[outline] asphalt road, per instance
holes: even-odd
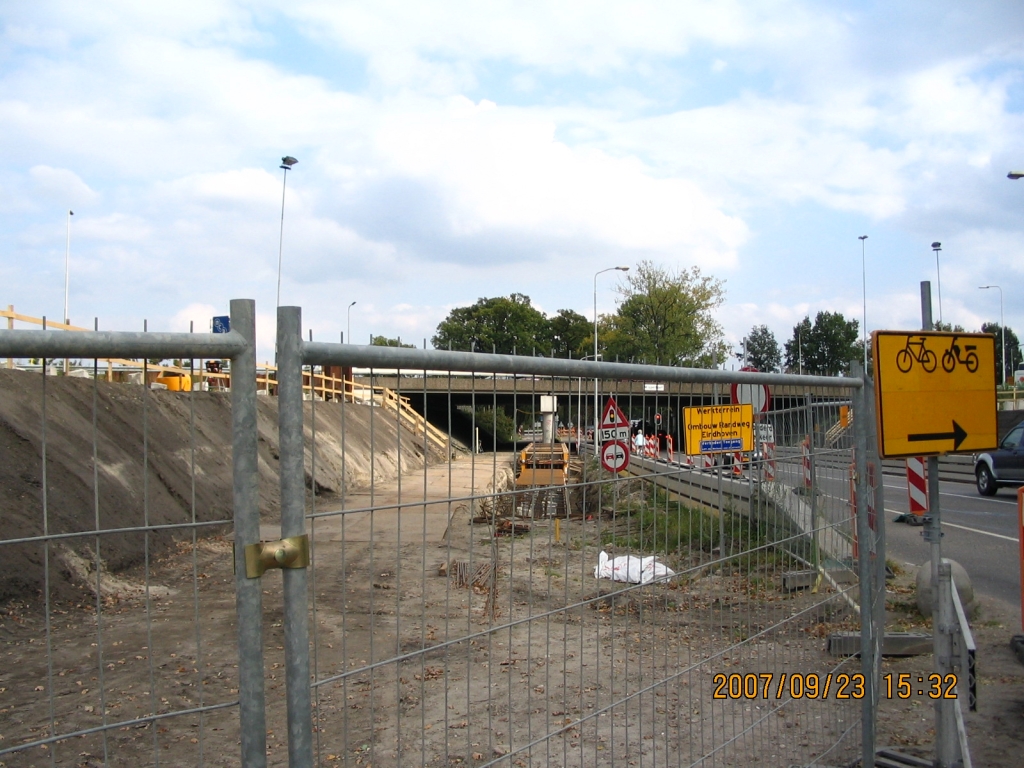
[[[965,568],[977,594],[1002,602],[1016,617],[1016,626],[1020,626],[1021,599],[1020,586],[1020,553],[1018,539],[1018,514],[1015,488],[1002,488],[995,497],[981,497],[972,483],[940,482],[940,505],[943,534],[941,556],[957,561]],[[883,475],[886,516],[886,537],[887,559],[919,566],[930,559],[930,544],[922,538],[923,527],[894,523],[894,519],[909,508],[905,476]],[[842,468],[823,462],[818,469],[818,486],[822,493],[822,511],[830,521],[837,522],[850,512],[845,502],[848,497],[848,479]],[[794,486],[800,482],[801,472],[798,456],[794,456],[779,464],[778,474],[781,481]]]
[[[940,507],[943,535],[942,542],[942,556],[958,562],[965,568],[977,593],[1003,602],[1016,616],[1019,624],[1021,606],[1020,579],[1020,556],[1016,488],[1002,488],[995,497],[980,497],[973,485],[951,482],[940,482]],[[906,478],[897,476],[884,476],[886,519],[887,556],[895,561],[920,565],[930,559],[930,544],[922,538],[922,527],[893,523],[897,513],[908,511]]]

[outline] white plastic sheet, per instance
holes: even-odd
[[[595,570],[595,578],[601,579],[605,578],[616,581],[640,584],[646,584],[674,576],[675,572],[657,560],[655,556],[644,557],[632,555],[624,555],[611,558],[603,550],[599,556],[599,562]]]

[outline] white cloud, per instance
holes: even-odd
[[[174,323],[183,306],[205,310],[232,296],[250,295],[271,308],[276,284],[281,182],[276,159],[288,152],[301,160],[288,179],[282,299],[307,306],[307,316],[331,338],[341,325],[337,307],[358,296],[359,335],[429,336],[452,302],[522,290],[549,311],[568,306],[590,314],[593,271],[644,258],[729,276],[730,334],[740,336],[758,321],[787,331],[805,314],[836,308],[858,317],[859,287],[832,273],[809,270],[829,229],[849,230],[849,237],[882,228],[923,244],[939,238],[963,254],[963,268],[951,264],[942,284],[952,311],[976,314],[976,277],[992,284],[1021,273],[1021,209],[1001,167],[1024,155],[1024,122],[1011,105],[1021,79],[1018,22],[987,8],[974,9],[958,35],[930,6],[912,6],[892,25],[886,10],[863,8],[837,13],[829,4],[790,0],[757,8],[735,2],[548,2],[444,3],[200,0],[158,8],[121,0],[96,7],[38,4],[6,9],[0,40],[10,53],[0,76],[0,125],[8,151],[1,200],[4,283],[29,294],[35,275],[63,264],[63,219],[53,211],[75,208],[73,259],[78,289],[103,316],[112,297]],[[913,321],[919,268],[909,259],[869,303],[869,320]],[[613,309],[614,286],[601,284],[599,312]],[[761,263],[778,264],[778,281],[750,268]],[[273,311],[260,313],[261,335],[273,326]],[[39,288],[41,305],[57,293]]]
[[[71,170],[60,168],[55,168],[45,165],[37,165],[29,169],[29,175],[38,193],[52,202],[59,203],[72,208],[90,204],[98,200],[99,195],[93,190],[76,174]]]
[[[201,303],[192,303],[182,308],[170,318],[168,329],[173,332],[186,332],[193,330],[198,333],[206,333],[211,331],[210,324],[212,318],[217,315],[226,314],[224,310],[211,304]]]

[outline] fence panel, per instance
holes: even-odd
[[[232,333],[202,334],[0,331],[0,357],[42,359],[42,373],[0,370],[0,447],[3,469],[3,525],[0,535],[3,660],[0,669],[0,765],[176,765],[237,762],[239,740],[244,765],[266,765],[260,584],[232,574],[232,532],[238,548],[259,538],[253,302],[232,301]],[[147,387],[110,384],[95,358],[143,359],[231,359],[235,382],[228,405],[226,393],[155,393]],[[78,368],[86,377],[44,375],[52,358],[94,359]]]
[[[312,553],[309,583],[312,745],[295,763],[362,765],[739,765],[846,764],[872,748],[861,737],[872,688],[856,659],[830,657],[825,648],[830,632],[861,630],[851,477],[853,438],[823,440],[861,379],[822,379],[315,343],[296,341],[306,366],[361,366],[361,391],[389,395],[348,402],[307,401],[300,424],[281,422],[282,431],[304,431],[305,515]],[[727,402],[732,381],[772,383],[778,447],[718,457],[710,467],[681,450],[683,408]],[[602,469],[588,433],[611,393],[636,428],[659,435],[653,455],[645,440],[622,474]],[[560,446],[526,450],[520,435],[560,434],[571,450],[567,462]],[[343,462],[327,465],[317,435],[340,435]],[[412,431],[396,401],[417,410],[433,427]],[[807,435],[813,478],[805,487],[800,442]],[[310,690],[306,679],[294,674],[288,685]],[[557,397],[557,413],[545,414],[546,397]],[[633,582],[597,577],[632,574]]]

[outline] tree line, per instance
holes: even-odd
[[[616,288],[619,298],[617,311],[599,316],[597,323],[598,353],[604,360],[708,368],[724,361],[730,352],[722,327],[714,318],[714,311],[725,302],[724,282],[701,273],[699,267],[673,270],[642,260]],[[474,305],[454,308],[438,326],[431,340],[434,348],[504,354],[535,355],[579,359],[594,357],[594,322],[573,309],[560,309],[549,317],[532,305],[529,295],[514,293],[506,296],[479,299]],[[812,320],[808,314],[793,329],[792,336],[781,345],[767,325],[756,325],[749,331],[736,355],[746,365],[761,371],[833,376],[849,373],[851,361],[864,359],[859,322],[838,312],[819,311]],[[1016,333],[1006,328],[1007,368],[1002,379],[1012,376],[1015,361],[1021,357]],[[1001,327],[996,323],[985,323],[980,332],[995,334],[997,377],[1001,363]],[[402,342],[377,336],[372,343],[396,346]],[[936,329],[964,333],[964,328],[944,326]]]
[[[620,300],[616,312],[599,316],[597,326],[599,353],[606,360],[707,368],[715,359],[724,360],[728,350],[720,324],[712,316],[724,300],[723,281],[702,274],[697,267],[674,271],[643,260],[617,288]],[[594,323],[572,309],[561,309],[549,317],[532,305],[530,297],[519,292],[505,297],[481,298],[471,306],[454,308],[439,325],[431,341],[435,348],[508,354],[537,354],[556,357],[580,359],[594,355]]]
[[[857,320],[846,320],[841,313],[818,312],[813,323],[807,315],[794,327],[792,337],[781,347],[772,331],[765,325],[754,326],[743,341],[743,351],[738,355],[746,364],[765,372],[781,372],[831,376],[848,373],[850,361],[864,359],[864,347],[859,335],[859,324]],[[1003,364],[1002,351],[1003,335],[1001,325],[993,323],[983,323],[979,332],[993,335],[995,340],[995,374],[997,382],[1005,382],[1012,379],[1016,363],[1022,358],[1018,337],[1009,326],[1005,330],[1007,352],[1005,369],[999,374]],[[936,322],[934,330],[957,333],[967,333],[962,326]],[[870,372],[872,361],[869,341],[867,360]]]

